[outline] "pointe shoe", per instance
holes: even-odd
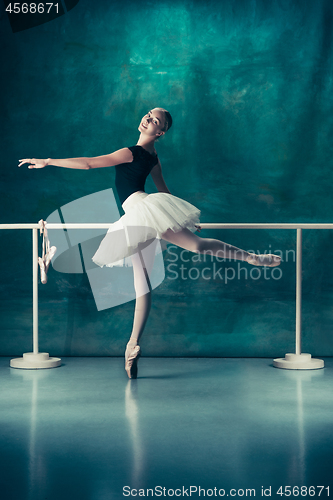
[[[52,259],[55,254],[57,250],[55,246],[52,246],[44,257],[38,257],[38,262],[40,267],[41,281],[42,285],[47,283],[47,272]]]
[[[262,266],[273,267],[280,265],[281,261],[281,257],[273,254],[264,254],[258,255],[254,254],[250,254],[246,261],[248,263],[252,265],[258,266]]]
[[[40,267],[40,271],[41,281],[42,284],[46,284],[47,282],[47,276],[45,268],[45,264],[44,260],[40,257],[38,257],[38,263]]]
[[[141,350],[139,345],[135,345],[130,351],[127,357],[125,353],[125,369],[129,378],[132,379],[136,379],[137,377],[138,369],[137,367],[138,361],[141,355]]]
[[[43,234],[42,253],[42,257],[38,257],[38,263],[40,267],[41,281],[42,285],[47,283],[47,272],[52,259],[58,249],[54,246],[50,247],[50,243],[48,238],[48,234],[46,226],[47,224],[42,218],[39,222],[40,229],[40,233]]]

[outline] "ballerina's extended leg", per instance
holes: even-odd
[[[185,228],[180,231],[175,232],[170,229],[163,233],[162,238],[169,242],[195,253],[204,254],[208,254],[230,260],[241,260],[253,265],[273,267],[280,265],[281,259],[278,255],[268,254],[256,255],[228,244],[216,239],[204,238],[192,233],[189,229]]]

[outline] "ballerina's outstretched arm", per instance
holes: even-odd
[[[61,159],[51,159],[53,158],[44,159],[28,158],[19,160],[19,167],[27,163],[31,164],[27,167],[30,169],[37,168],[35,169],[43,168],[49,165],[67,168],[78,169],[86,169],[84,170],[115,166],[124,163],[131,163],[133,160],[133,153],[127,148],[123,148],[121,149],[109,154],[95,157],[84,157]]]

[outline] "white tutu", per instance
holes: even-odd
[[[198,229],[194,226],[200,224],[200,210],[191,204],[177,197],[167,193],[158,193],[148,194],[142,191],[138,191],[129,196],[122,205],[125,213],[119,220],[112,224],[92,259],[94,263],[102,267],[105,265],[108,267],[119,266],[131,266],[132,262],[130,256],[136,253],[139,243],[149,242],[149,240],[162,239],[162,234],[171,229],[175,232],[179,231],[185,227],[194,232]],[[161,246],[156,244],[156,252],[161,252]]]

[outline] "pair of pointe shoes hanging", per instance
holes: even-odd
[[[39,223],[40,229],[40,234],[43,234],[42,253],[42,257],[38,257],[38,262],[40,267],[41,281],[42,285],[47,283],[47,272],[52,259],[55,254],[57,250],[55,246],[50,247],[50,244],[46,227],[46,221],[40,219]]]

